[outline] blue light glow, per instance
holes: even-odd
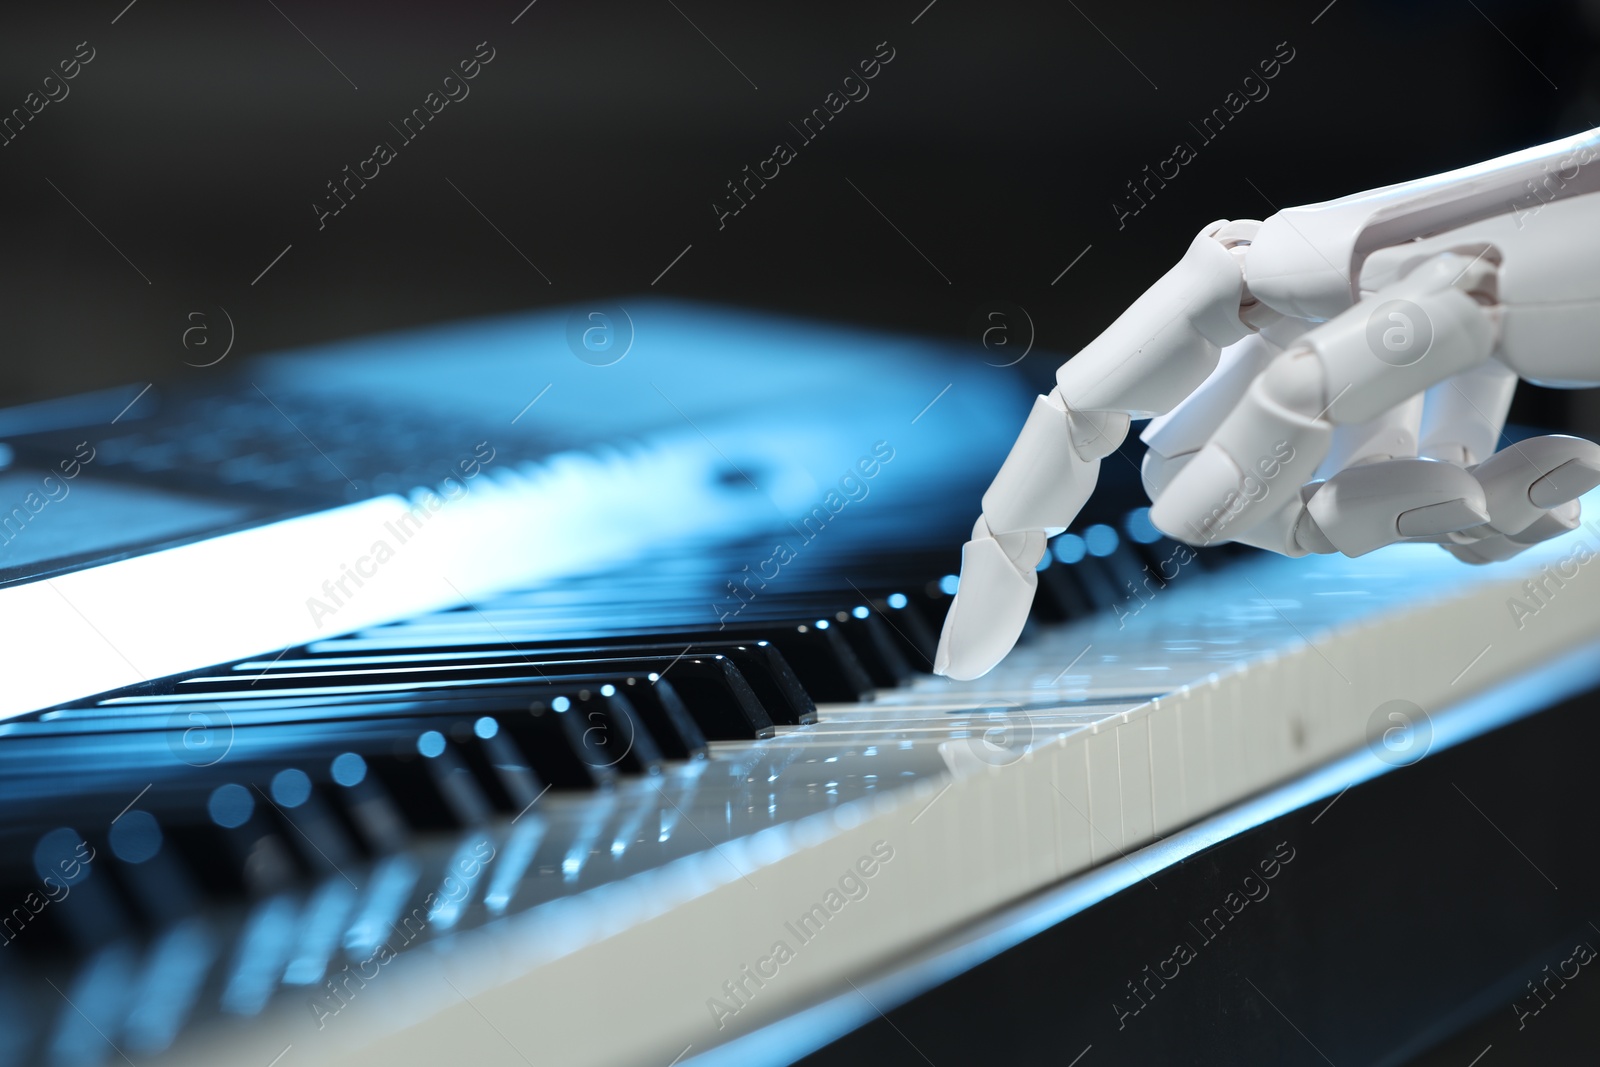
[[[216,788],[209,797],[207,806],[209,814],[214,823],[225,828],[235,828],[244,824],[253,815],[254,805],[253,796],[245,787],[236,783],[227,783]]]
[[[551,705],[552,709],[557,712],[565,712],[569,710],[571,705],[569,698],[562,696],[557,696],[552,700]]]
[[[545,832],[543,821],[535,815],[515,828],[495,866],[491,881],[486,891],[483,903],[492,914],[503,914],[514,896]]]
[[[1139,544],[1152,544],[1161,540],[1164,535],[1154,525],[1150,518],[1150,508],[1141,507],[1130,512],[1125,521],[1124,528],[1130,539]]]
[[[112,851],[119,859],[131,864],[142,863],[156,855],[161,848],[163,837],[156,819],[150,813],[135,809],[123,813],[111,826],[108,832],[108,842]]]
[[[394,934],[392,925],[417,881],[420,872],[416,862],[404,854],[397,854],[383,861],[374,872],[364,908],[345,932],[342,942],[346,950],[357,958],[366,957],[381,943]]]
[[[859,605],[852,609],[851,613],[855,619],[867,619],[870,613],[868,607]]]
[[[1064,533],[1054,540],[1054,553],[1057,559],[1066,564],[1077,564],[1085,557],[1087,550],[1084,539],[1075,533]]]
[[[363,781],[367,772],[366,762],[359,754],[352,752],[345,752],[336,757],[332,762],[330,768],[333,779],[341,786],[352,787]]]
[[[1116,549],[1119,543],[1118,535],[1112,527],[1104,524],[1095,524],[1086,529],[1083,536],[1086,547],[1089,554],[1098,557],[1105,557],[1111,555]]]
[[[298,920],[298,902],[287,895],[277,895],[260,903],[244,928],[233,971],[220,998],[223,1010],[232,1014],[248,1016],[259,1013],[277,987],[277,978],[287,962],[286,956],[293,942]]]
[[[890,608],[895,610],[904,609],[908,603],[908,599],[904,594],[896,592],[891,594],[887,598],[887,603]]]
[[[600,690],[601,695],[604,697],[611,697],[615,695],[616,691],[614,685],[608,683],[603,685]]]
[[[446,746],[444,735],[436,730],[428,730],[419,736],[417,744],[418,751],[426,758],[435,758],[443,754]]]
[[[439,930],[449,929],[460,919],[480,880],[481,866],[475,866],[477,850],[484,842],[480,841],[463,841],[446,865],[446,874],[436,893],[430,895],[435,902],[428,914],[428,923]],[[469,876],[466,871],[475,872]]]
[[[35,845],[33,856],[36,871],[41,879],[49,878],[53,881],[73,885],[88,876],[88,864],[83,862],[85,855],[93,855],[84,851],[87,847],[81,836],[75,830],[64,827],[46,832]]]
[[[357,890],[340,877],[325,882],[308,902],[299,922],[299,934],[293,955],[285,969],[283,980],[286,985],[316,985],[326,972],[330,958],[337,947],[345,923],[357,901]]]
[[[303,804],[309,799],[311,792],[311,781],[304,772],[296,768],[288,768],[277,773],[273,778],[270,785],[270,793],[275,802],[286,808],[294,808]]]
[[[210,970],[216,951],[212,936],[201,921],[191,917],[163,934],[150,951],[148,964],[140,980],[136,1004],[127,1015],[125,1024],[128,1044],[138,1051],[156,1052],[169,1046],[180,1028],[189,1018],[204,975]]]
[[[959,583],[959,579],[957,575],[946,575],[940,578],[938,585],[939,590],[947,595],[952,596],[956,595]]]
[[[1036,571],[1041,572],[1047,569],[1053,563],[1053,555],[1049,548],[1046,548],[1040,560],[1035,567]]]
[[[483,716],[476,720],[473,728],[476,736],[486,740],[495,737],[500,730],[497,721],[489,716]]]
[[[825,630],[829,628],[830,624],[828,620],[824,619],[819,619],[814,623],[817,630]]]

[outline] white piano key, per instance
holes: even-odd
[[[1274,651],[1269,651],[1251,667],[1257,672],[1255,680],[1261,690],[1260,698],[1238,708],[1240,769],[1241,782],[1251,791],[1264,785],[1272,778],[1275,764],[1271,759],[1274,735],[1283,728],[1283,721],[1287,714],[1281,689],[1275,682],[1278,673],[1274,671],[1277,657]]]
[[[1051,788],[1055,805],[1057,846],[1063,869],[1069,871],[1085,869],[1093,862],[1094,852],[1091,843],[1093,834],[1089,817],[1090,808],[1088,766],[1088,749],[1084,735],[1070,738],[1052,751],[1050,760]]]
[[[1154,839],[1154,822],[1149,715],[1147,709],[1141,714],[1129,713],[1125,721],[1115,729],[1120,773],[1120,798],[1124,851],[1139,847]]]
[[[1162,837],[1184,824],[1184,766],[1180,716],[1170,711],[1160,698],[1152,702],[1150,712],[1146,717],[1149,734],[1151,765],[1152,826],[1154,836]]]
[[[1115,726],[1105,725],[1085,737],[1088,767],[1089,817],[1092,824],[1091,850],[1094,862],[1103,862],[1124,853],[1121,793],[1121,773]]]
[[[1015,776],[1020,784],[1018,799],[1024,822],[1023,857],[1027,879],[1038,885],[1064,875],[1059,836],[1060,802],[1052,787],[1055,750],[1062,743],[1051,736],[1032,746],[1020,763],[1025,764]]]

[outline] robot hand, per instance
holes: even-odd
[[[1192,545],[1237,541],[1289,555],[1341,552],[1354,557],[1398,541],[1433,541],[1469,564],[1500,560],[1577,526],[1578,496],[1600,483],[1600,446],[1571,436],[1544,436],[1495,450],[1518,377],[1557,388],[1600,385],[1600,135],[1600,130],[1445,174],[1278,213],[1265,221],[1220,221],[1203,228],[1179,263],[1058,372],[1055,390],[1037,398],[1015,445],[983,498],[936,656],[935,671],[963,680],[985,675],[1013,647],[1027,617],[1046,540],[1072,523],[1094,489],[1101,459],[1121,445],[1132,419],[1154,417],[1141,436],[1149,445],[1142,472],[1156,528]]]

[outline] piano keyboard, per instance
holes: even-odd
[[[1137,850],[1253,793],[1383,737],[1377,709],[1401,699],[1431,715],[1600,632],[1600,611],[1575,577],[1519,629],[1506,601],[1575,551],[1571,537],[1511,563],[1474,571],[1421,546],[1356,560],[1249,558],[1177,578],[1131,609],[1044,626],[988,679],[956,684],[912,669],[934,629],[939,580],[873,594],[808,592],[770,601],[766,619],[739,624],[725,641],[673,613],[682,581],[644,582],[628,594],[654,625],[647,638],[607,632],[603,579],[562,582],[550,596],[512,595],[89,701],[0,727],[12,795],[62,792],[42,746],[78,737],[74,808],[117,816],[102,827],[51,828],[41,804],[34,846],[6,850],[35,868],[92,849],[65,895],[12,937],[54,984],[17,992],[12,1062],[145,1064],[368,1063],[651,1063],[693,1057],[788,1014],[994,908]],[[1076,548],[1060,543],[1050,566],[1082,591],[1115,572],[1108,559],[1135,546],[1125,535],[1109,553],[1068,563]],[[685,560],[679,579],[721,573],[742,547]],[[12,868],[6,881],[15,897],[38,872]],[[861,571],[880,590],[894,560]],[[790,623],[800,601],[817,617]],[[80,791],[91,770],[100,796]]]
[[[617,367],[635,377],[562,379],[595,401],[628,389],[669,425],[592,459],[516,459],[427,529],[434,542],[340,604],[331,625],[309,626],[301,601],[353,555],[322,532],[404,502],[385,493],[383,460],[360,433],[341,431],[339,458],[360,481],[300,480],[269,451],[296,443],[229,445],[224,462],[261,474],[264,495],[332,491],[323,512],[97,567],[0,585],[8,645],[34,663],[2,697],[0,731],[0,1065],[645,1064],[786,1061],[740,1044],[1035,891],[1126,865],[1133,878],[1196,822],[1356,751],[1393,765],[1419,758],[1452,706],[1600,634],[1600,602],[1584,584],[1596,538],[1587,528],[1503,564],[1469,569],[1429,546],[1289,561],[1229,548],[1193,552],[1160,538],[1137,503],[1132,458],[1111,457],[1083,526],[1052,541],[1026,640],[989,678],[960,684],[928,674],[970,511],[1014,426],[994,415],[1015,392],[993,375],[923,351],[794,333],[783,412],[673,408],[692,380],[735,399],[744,350],[708,370],[669,344],[653,366],[641,311],[641,351]],[[869,494],[836,474],[871,444],[886,409],[905,425]],[[203,612],[158,599],[167,582],[248,571]],[[152,423],[106,460],[149,468],[186,438]],[[368,381],[358,362],[301,367],[295,380]],[[833,478],[842,489],[824,529],[796,527]],[[44,669],[65,633],[83,671]],[[395,469],[424,470],[438,449],[413,446]],[[588,412],[579,405],[552,434],[568,442]],[[877,374],[842,373],[865,350]],[[389,366],[391,344],[360,356]],[[169,462],[161,478],[199,477]]]

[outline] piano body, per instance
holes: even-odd
[[[1589,526],[1507,562],[1473,570],[1426,545],[1297,561],[1165,541],[1141,510],[1133,464],[1111,460],[1092,514],[1052,543],[1027,640],[988,678],[959,683],[927,674],[971,508],[1031,400],[1017,382],[953,345],[644,299],[626,302],[629,345],[615,362],[579,360],[568,342],[582,308],[382,337],[1,413],[11,507],[0,562],[0,635],[8,654],[0,733],[0,892],[0,1064],[726,1064],[1030,1058],[1049,1041],[1065,1063],[1176,1061],[1374,1062],[1421,1050],[1521,960],[1510,943],[1439,981],[1458,1002],[1409,1007],[1342,1033],[1281,970],[1341,966],[1340,947],[1283,932],[1314,922],[1315,871],[1376,829],[1338,825],[1377,793],[1501,741],[1597,683],[1600,606],[1588,576],[1600,534]],[[1455,778],[1457,818],[1555,930],[1572,916],[1541,898],[1553,861],[1487,802],[1480,782]],[[1254,976],[1208,965],[1229,936],[1270,944]],[[1413,894],[1397,919],[1345,886],[1366,926],[1429,924]],[[1183,996],[1216,1022],[1201,1042],[1171,1031]],[[1452,831],[1388,815],[1421,856]],[[1022,969],[1004,962],[1056,931],[1055,949]],[[1505,766],[1502,787],[1521,790],[1537,768]],[[1094,931],[1096,914],[1132,916],[1131,927]],[[1542,783],[1558,799],[1582,782]]]

